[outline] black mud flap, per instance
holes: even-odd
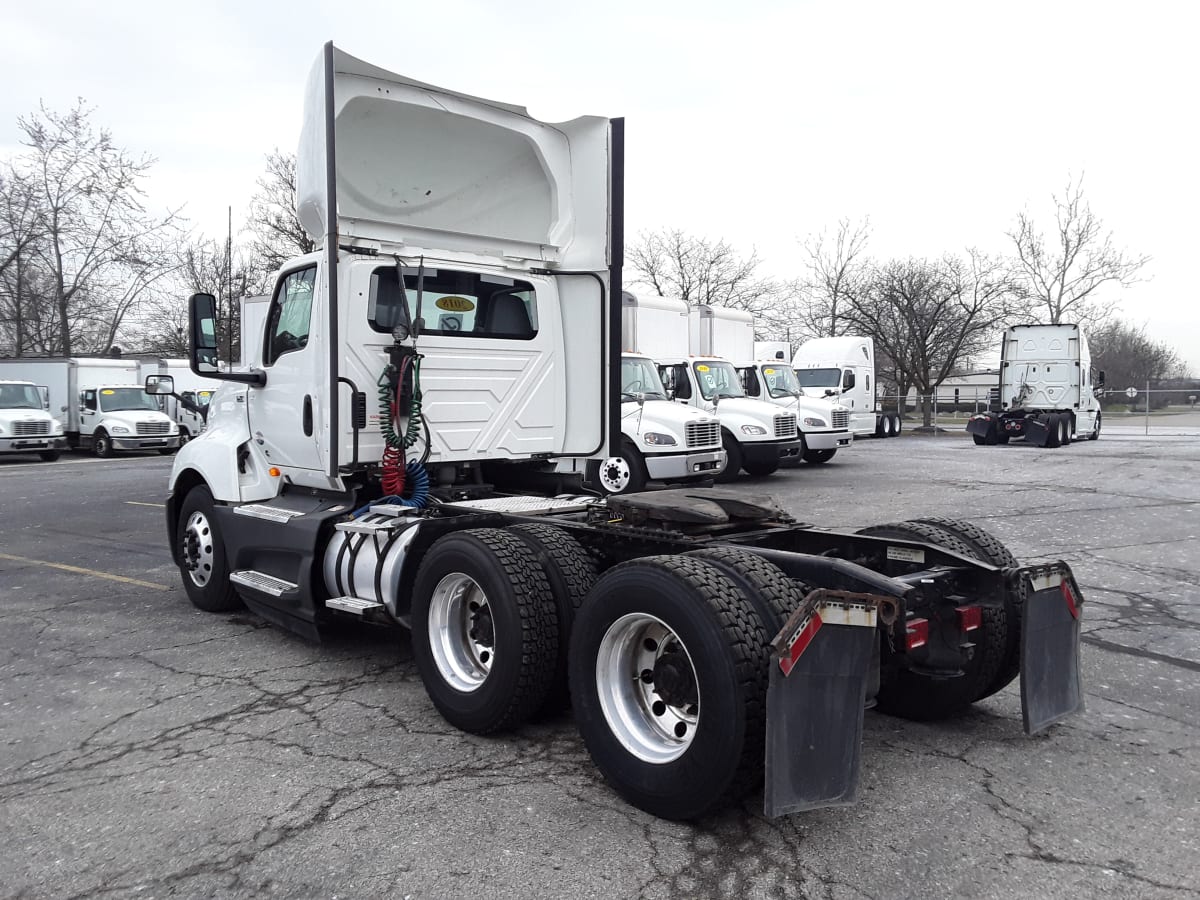
[[[1041,447],[1046,447],[1051,437],[1050,429],[1044,418],[1030,416],[1025,418],[1025,442]]]
[[[1023,568],[1019,574],[1028,581],[1029,592],[1025,601],[1021,639],[1020,683],[1024,729],[1027,734],[1035,734],[1070,715],[1085,709],[1080,670],[1080,617],[1083,599],[1069,567],[1064,561],[1049,565]]]
[[[894,599],[876,595],[820,590],[811,593],[773,641],[767,707],[765,813],[769,818],[824,807],[851,804],[857,799],[864,709],[877,635],[876,619],[894,620],[897,607]]]
[[[994,437],[998,427],[998,422],[990,416],[984,415],[977,415],[970,418],[967,423],[966,430],[969,434],[985,438],[990,436]]]

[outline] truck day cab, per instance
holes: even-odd
[[[111,358],[80,358],[26,358],[0,362],[0,376],[25,378],[47,387],[51,413],[61,413],[67,445],[73,449],[90,450],[100,457],[109,457],[118,451],[156,450],[164,454],[174,453],[179,445],[179,429],[159,408],[158,400],[147,394],[139,380],[139,368],[136,361]]]
[[[49,405],[48,389],[28,381],[0,380],[0,454],[36,454],[44,461],[55,461],[67,445],[62,423],[46,411]]]
[[[624,121],[593,117],[552,124],[533,120],[524,109],[414,82],[341,53],[329,44],[312,71],[298,158],[298,213],[322,250],[284,264],[248,371],[218,369],[214,300],[198,294],[191,301],[192,366],[225,382],[212,401],[207,429],[175,458],[166,506],[167,538],[191,602],[213,612],[245,605],[271,621],[312,638],[339,616],[410,627],[415,664],[433,704],[452,725],[477,734],[505,730],[569,701],[588,752],[615,791],[654,815],[689,820],[764,788],[769,815],[847,802],[856,796],[864,705],[921,719],[951,715],[1020,677],[1026,731],[1037,731],[1080,708],[1078,588],[1066,563],[1022,567],[986,532],[948,520],[900,523],[847,534],[799,524],[769,498],[729,488],[684,488],[607,496],[543,495],[516,486],[560,457],[605,460],[620,456]],[[155,376],[149,390],[170,390],[170,377]]]
[[[1102,425],[1099,396],[1104,386],[1104,373],[1094,370],[1087,338],[1077,324],[1017,325],[1006,329],[1002,339],[998,409],[972,416],[966,427],[977,445],[1007,444],[1011,438],[1024,438],[1027,442],[1046,447],[1066,446],[1076,439],[1098,440]]]

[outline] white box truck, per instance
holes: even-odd
[[[689,341],[692,352],[697,355],[720,357],[732,362],[741,379],[742,387],[747,397],[768,402],[789,411],[796,416],[801,442],[800,455],[783,461],[783,465],[796,464],[800,459],[814,465],[829,462],[839,450],[851,446],[853,436],[849,429],[849,408],[818,396],[808,396],[800,387],[794,372],[783,358],[773,360],[768,356],[753,355],[764,342],[754,342],[754,317],[747,311],[698,304],[689,309]],[[766,351],[788,346],[784,344],[765,344]]]
[[[998,405],[988,412],[974,415],[968,420],[967,429],[977,445],[1005,444],[1015,437],[1046,448],[1065,446],[1078,439],[1096,440],[1100,435],[1102,420],[1099,397],[1104,385],[1104,373],[1094,369],[1086,335],[1075,323],[1054,325],[1018,325],[1007,328],[1002,338]]]
[[[141,361],[139,365],[140,382],[144,383],[147,375],[169,375],[173,377],[174,394],[161,396],[163,412],[175,423],[179,431],[179,440],[181,445],[202,432],[205,426],[206,411],[214,392],[213,382],[192,372],[187,358],[156,358]]]
[[[836,400],[849,409],[849,429],[857,437],[893,437],[901,434],[902,424],[899,413],[882,411],[878,397],[873,338],[847,335],[812,339],[800,345],[791,361],[802,390],[809,395],[817,393]]]
[[[716,330],[724,340],[739,344],[746,334],[743,321],[712,316],[711,311],[694,326],[688,304],[681,299],[625,292],[623,299],[623,341],[656,360],[666,390],[675,402],[715,415],[720,421],[722,441],[727,457],[724,471],[717,476],[719,481],[730,482],[743,470],[754,477],[774,473],[782,463],[799,460],[802,446],[797,427],[796,414],[760,400],[748,399],[733,364],[706,351]],[[748,346],[752,348],[752,329]]]
[[[0,360],[0,454],[36,454],[44,461],[56,461],[67,444],[62,423],[48,412],[50,402],[48,388],[30,381],[8,380],[4,375],[5,362]]]
[[[177,455],[167,487],[167,540],[188,597],[199,609],[224,612],[244,604],[268,620],[313,638],[341,616],[409,628],[415,667],[434,706],[454,726],[476,734],[510,729],[569,700],[587,752],[615,791],[646,812],[691,820],[764,790],[769,816],[849,802],[856,796],[864,706],[916,718],[951,717],[1019,676],[1026,731],[1035,732],[1081,708],[1078,583],[1062,561],[1022,567],[978,528],[947,520],[901,523],[850,533],[799,524],[772,500],[741,489],[692,487],[597,497],[549,496],[519,485],[550,458],[619,456],[622,408],[623,120],[595,117],[545,124],[523,109],[416,82],[326,46],[310,75],[298,157],[298,214],[320,250],[285,262],[276,277],[258,365],[239,373],[216,366],[215,297],[198,294],[190,302],[191,361],[195,370],[227,383],[213,400],[207,429]],[[368,416],[367,392],[381,400]]]
[[[23,358],[0,362],[0,377],[18,377],[47,386],[51,413],[61,414],[68,446],[73,449],[92,450],[97,456],[108,457],[119,451],[156,450],[164,454],[174,453],[179,445],[179,428],[160,410],[158,399],[147,394],[139,380],[139,365],[135,359],[78,357],[74,358]]]

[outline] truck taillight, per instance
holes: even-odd
[[[926,645],[928,641],[929,629],[929,624],[927,619],[921,618],[915,618],[907,621],[906,626],[906,647],[909,651],[917,649]]]
[[[960,628],[964,632],[969,632],[980,628],[982,621],[982,607],[978,606],[961,606],[956,608],[958,615]]]

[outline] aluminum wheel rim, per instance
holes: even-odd
[[[628,462],[622,456],[605,459],[601,464],[600,473],[600,479],[604,488],[611,493],[619,493],[628,487],[632,476],[632,472]]]
[[[630,613],[613,622],[601,640],[596,663],[596,685],[600,705],[611,732],[628,752],[640,760],[654,764],[664,764],[676,760],[686,752],[694,737],[699,720],[700,700],[694,664],[683,642],[662,620],[648,614]],[[696,692],[695,703],[675,704],[665,701],[652,680],[646,680],[666,653],[681,653],[686,660]]]
[[[466,693],[474,692],[484,684],[494,664],[495,655],[494,620],[486,594],[474,579],[463,573],[451,573],[442,578],[432,593],[428,623],[431,651],[438,670],[444,680],[456,690]]]
[[[182,539],[182,555],[189,577],[196,586],[203,587],[211,580],[214,562],[212,527],[203,512],[195,510],[189,517],[183,531]]]

